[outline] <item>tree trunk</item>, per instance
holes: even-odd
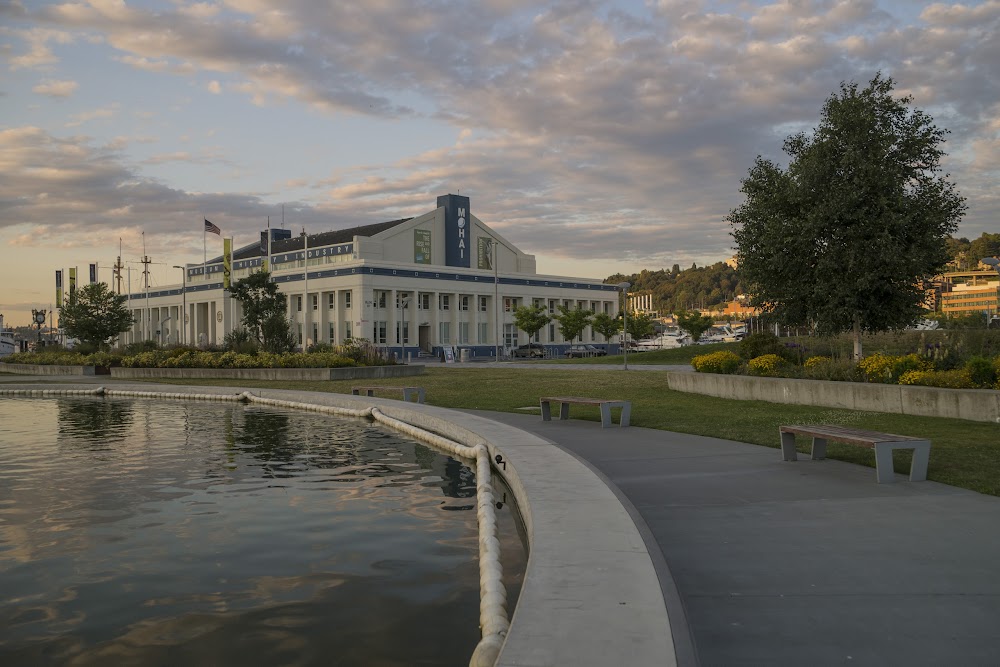
[[[853,325],[854,347],[853,357],[855,361],[859,361],[862,357],[862,346],[861,331],[860,314],[856,313],[854,317]]]

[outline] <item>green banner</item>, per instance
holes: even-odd
[[[431,230],[416,229],[414,232],[414,262],[418,264],[432,264],[432,249]]]
[[[480,270],[493,270],[492,244],[495,242],[492,239],[480,236],[477,240],[477,265]]]
[[[56,297],[55,301],[56,305],[56,308],[61,308],[63,304],[63,287],[62,270],[55,270],[56,286]]]
[[[76,301],[77,270],[74,266],[69,269],[69,301],[70,305],[74,305]]]

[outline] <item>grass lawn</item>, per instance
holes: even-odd
[[[519,407],[536,406],[541,395],[575,395],[625,399],[632,401],[631,425],[728,439],[779,448],[778,426],[782,424],[809,423],[841,424],[932,439],[928,479],[1000,497],[1000,449],[997,425],[991,423],[769,403],[760,401],[737,401],[667,390],[663,371],[629,371],[530,369],[477,368],[428,368],[424,376],[382,380],[376,384],[424,386],[429,404],[445,407],[517,412]],[[348,393],[359,381],[290,382],[234,380],[159,379],[155,382],[194,385],[237,386]],[[830,442],[827,457],[874,467],[873,450]],[[910,451],[895,451],[895,471],[908,474]],[[578,407],[573,415],[599,422],[598,408]],[[808,443],[800,438],[800,451],[807,451]]]

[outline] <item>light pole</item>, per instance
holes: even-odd
[[[187,320],[186,299],[186,271],[184,266],[177,265],[173,265],[173,268],[182,269],[182,307],[183,311],[182,315],[179,319],[179,323],[181,328],[181,341],[182,345],[186,345],[186,324]]]
[[[627,328],[628,291],[631,286],[630,282],[622,282],[617,284],[617,287],[623,291],[623,340],[624,370],[628,370],[627,363],[627,349],[628,351],[627,338],[628,335]]]
[[[1000,275],[1000,260],[994,257],[988,257],[980,260],[982,263],[987,265],[991,267]],[[997,312],[1000,312],[1000,297],[999,295],[997,300],[998,304]],[[991,320],[987,320],[987,329],[991,325]]]

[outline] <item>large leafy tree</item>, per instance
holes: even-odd
[[[290,329],[290,325],[285,315],[287,298],[270,279],[270,272],[260,271],[251,274],[233,284],[229,289],[232,296],[241,303],[243,314],[241,320],[243,327],[263,349],[272,352],[284,352],[294,348],[295,341]]]
[[[84,286],[76,292],[75,299],[64,304],[60,310],[60,326],[68,336],[99,348],[107,348],[112,340],[122,333],[129,330],[134,323],[134,319],[126,304],[127,296],[116,294],[104,283],[93,283]]]
[[[546,307],[539,305],[533,305],[531,306],[521,306],[516,308],[514,312],[514,318],[517,328],[523,330],[528,336],[530,342],[538,332],[553,319],[549,314]]]
[[[558,308],[560,314],[555,317],[559,324],[560,332],[565,339],[571,342],[575,339],[582,336],[584,330],[590,323],[594,312],[580,308],[571,309],[564,305],[559,305]]]
[[[823,335],[853,330],[855,357],[861,358],[861,332],[895,330],[913,323],[921,314],[921,280],[936,274],[948,260],[946,242],[966,209],[964,200],[940,169],[946,131],[935,126],[928,114],[910,107],[911,97],[893,98],[894,80],[877,75],[863,90],[855,83],[841,83],[840,91],[825,102],[818,127],[808,136],[802,132],[785,139],[784,150],[790,157],[787,170],[759,156],[741,185],[746,201],[727,216],[734,228],[739,274],[754,304],[785,325],[812,325]]]

